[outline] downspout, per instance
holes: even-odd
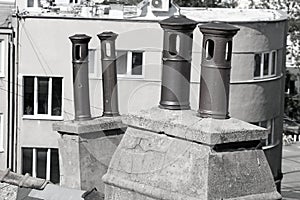
[[[7,159],[6,163],[6,167],[9,168],[9,161],[10,155],[9,151],[10,147],[10,140],[11,128],[13,127],[11,123],[12,119],[11,120],[11,115],[13,115],[13,113],[11,107],[11,95],[13,95],[13,94],[11,90],[11,63],[12,59],[11,54],[11,41],[9,42],[8,51],[9,58],[8,67],[8,89],[7,106],[8,112],[7,117],[8,121],[7,126],[7,137],[6,141],[7,145],[7,151],[6,155],[7,155],[6,159]]]
[[[13,80],[15,84],[14,85],[14,96],[13,94],[14,99],[13,103],[15,112],[14,111],[15,115],[14,119],[15,121],[15,127],[13,136],[12,156],[12,161],[11,159],[12,167],[13,171],[16,171],[18,169],[17,166],[17,161],[18,155],[17,157],[18,147],[18,120],[19,112],[18,114],[19,109],[18,100],[19,102],[18,93],[19,95],[18,90],[19,83],[18,79],[19,69],[19,45],[20,25],[19,20],[21,19],[18,14],[18,10],[16,15],[17,19],[17,31],[16,38],[17,42],[16,43],[16,48],[14,45],[14,53],[13,51],[14,57],[14,73]]]
[[[8,62],[8,83],[7,92],[8,90],[7,105],[8,110],[7,119],[8,119],[7,126],[7,137],[6,141],[7,147],[7,154],[6,162],[7,168],[13,168],[12,164],[11,166],[13,155],[12,147],[13,145],[13,140],[15,133],[15,95],[16,97],[15,88],[16,85],[15,80],[15,53],[14,36],[14,32],[12,28],[12,32],[9,36],[8,49],[8,57],[9,55]]]

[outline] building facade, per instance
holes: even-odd
[[[104,31],[112,31],[118,34],[116,42],[119,100],[120,113],[124,114],[158,105],[160,94],[161,67],[163,32],[158,22],[166,18],[166,14],[145,15],[144,17],[138,17],[128,11],[125,15],[125,7],[120,13],[120,7],[111,7],[107,15],[107,6],[101,7],[99,13],[91,8],[85,8],[76,14],[74,6],[72,11],[60,9],[42,9],[35,5],[40,4],[21,1],[19,3],[21,12],[16,13],[13,19],[13,25],[16,35],[14,42],[16,49],[15,58],[17,77],[15,81],[16,88],[16,130],[13,143],[17,144],[12,157],[17,162],[11,162],[9,166],[23,173],[29,172],[34,176],[48,179],[54,182],[59,183],[58,152],[58,133],[51,130],[53,122],[64,120],[74,120],[72,82],[72,70],[71,47],[69,36],[79,33],[83,33],[92,37],[89,46],[89,66],[91,111],[94,118],[102,115],[102,87],[100,53],[100,42],[96,35]],[[230,116],[265,127],[269,130],[269,138],[264,145],[275,179],[281,180],[281,149],[284,83],[285,65],[285,54],[287,23],[287,16],[283,13],[276,11],[259,11],[259,17],[256,10],[212,9],[181,8],[181,13],[201,24],[212,21],[223,21],[228,22],[240,28],[239,33],[234,37],[232,64],[230,96]],[[194,38],[192,54],[192,63],[190,101],[192,110],[198,108],[201,57],[202,51],[202,35],[197,27],[193,32]]]
[[[14,124],[15,117],[14,115],[16,107],[11,106],[15,100],[14,96],[15,97],[14,93],[15,85],[13,84],[14,80],[14,64],[13,60],[14,54],[13,33],[13,29],[11,25],[12,10],[14,7],[14,2],[9,0],[5,1],[0,1],[0,166],[4,168],[7,167],[8,163],[10,162],[9,157],[11,156],[11,152],[16,146],[12,143],[15,131],[16,131]]]

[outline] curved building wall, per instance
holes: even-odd
[[[282,178],[281,166],[282,154],[282,131],[283,124],[282,120],[283,112],[285,66],[287,21],[277,21],[279,22],[261,23],[236,24],[242,29],[234,39],[234,45],[232,67],[230,97],[230,104],[229,108],[231,116],[249,122],[265,127],[269,130],[269,135],[263,148],[265,152],[276,182],[278,190],[280,190],[280,182]],[[263,61],[259,62],[259,57],[263,60],[265,56],[269,59],[269,68],[264,68],[267,62]],[[260,62],[261,72],[255,71]],[[274,71],[271,69],[274,65]]]

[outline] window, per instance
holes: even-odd
[[[4,77],[4,73],[5,57],[5,42],[4,40],[0,40],[0,77]]]
[[[41,7],[41,0],[27,0],[27,7]]]
[[[258,54],[255,54],[254,58],[255,62],[254,71],[254,78],[263,78],[272,76],[276,74],[277,56],[277,51],[273,51],[271,52],[262,53]]]
[[[3,143],[4,129],[4,123],[3,119],[4,121],[3,115],[4,114],[0,113],[0,152],[3,152],[4,150]]]
[[[274,118],[269,120],[268,120],[255,123],[251,123],[253,124],[267,129],[268,131],[268,137],[264,142],[264,146],[268,146],[273,145],[275,144],[275,140],[274,133],[275,135],[274,126]]]
[[[25,76],[23,81],[24,85],[24,100],[23,111],[24,117],[32,117],[45,118],[58,119],[62,119],[62,77],[43,77]]]
[[[90,77],[94,78],[98,76],[98,72],[97,67],[98,67],[97,62],[98,64],[97,59],[97,53],[96,49],[89,49],[88,59],[89,61],[89,65],[88,63],[89,69],[89,77]]]
[[[44,179],[49,180],[53,183],[59,183],[60,181],[59,162],[58,149],[38,148],[22,148],[22,174],[26,174],[27,173],[31,174],[31,176]]]
[[[133,51],[117,50],[117,59],[116,63],[117,67],[117,71],[118,77],[134,77],[139,78],[143,77],[144,54],[144,52],[140,51]]]

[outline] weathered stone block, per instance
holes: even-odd
[[[53,125],[53,129],[57,131],[61,134],[59,141],[60,164],[61,182],[62,186],[85,190],[87,190],[96,187],[99,192],[104,193],[104,184],[101,178],[106,172],[112,156],[114,152],[121,140],[126,127],[121,121],[120,117],[110,118],[106,117],[105,117],[84,121],[69,121],[57,123]]]
[[[112,157],[107,173],[102,177],[106,185],[105,192],[105,200],[152,200],[156,199],[173,200],[221,200],[243,200],[252,199],[271,200],[280,199],[280,195],[276,190],[271,171],[264,155],[263,151],[250,146],[243,149],[234,147],[230,149],[221,147],[216,150],[216,145],[253,141],[266,137],[266,130],[235,119],[222,120],[204,119],[197,117],[195,111],[174,111],[154,109],[142,111],[141,114],[129,115],[124,120],[129,126],[120,144]]]

